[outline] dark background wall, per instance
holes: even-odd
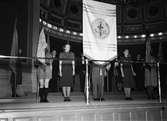
[[[19,48],[23,50],[23,55],[26,55],[27,51],[27,28],[28,8],[27,4],[28,0],[1,0],[0,3],[0,16],[1,14],[0,21],[0,54],[3,55],[10,55],[11,48],[13,35],[14,25],[14,24],[17,18],[17,24],[18,38]]]

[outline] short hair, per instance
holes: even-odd
[[[130,52],[129,51],[129,49],[124,49],[123,53],[126,51]]]

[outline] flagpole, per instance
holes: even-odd
[[[160,64],[161,63],[157,62],[158,74],[158,85],[159,97],[159,102],[161,103],[162,102],[161,89],[160,74],[160,70],[159,66],[160,68]]]
[[[37,85],[36,89],[37,87],[36,94],[36,103],[39,103],[39,81],[38,77],[36,77],[37,79]]]
[[[88,72],[88,59],[86,59],[86,103],[88,106],[89,102],[89,85]]]

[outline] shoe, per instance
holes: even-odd
[[[43,99],[44,97],[44,102],[49,102],[47,98],[48,96],[48,88],[44,88],[44,93],[43,97],[44,95]]]
[[[17,94],[16,95],[16,96],[17,97],[22,97]]]
[[[40,102],[46,102],[42,99],[40,99]]]
[[[66,96],[65,98],[64,96],[64,102],[68,101],[67,100]]]
[[[100,98],[94,98],[94,101],[100,101]]]
[[[46,99],[43,101],[47,103],[50,102]]]
[[[128,100],[128,97],[125,97],[125,100]]]
[[[104,101],[105,99],[104,98],[100,98],[100,101]]]
[[[44,96],[42,96],[44,95],[40,96],[40,102],[45,102]]]
[[[67,101],[71,101],[70,97],[67,97]]]
[[[134,100],[130,97],[125,97],[125,100]]]
[[[133,98],[129,97],[128,101],[129,100],[133,100]]]
[[[70,101],[72,100],[68,97],[64,97],[64,102]]]

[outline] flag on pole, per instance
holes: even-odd
[[[94,60],[102,60],[106,61],[115,59],[117,56],[117,41],[116,22],[116,5],[109,4],[95,1],[93,0],[83,0],[83,54],[88,58]],[[99,62],[97,62],[100,64],[103,64]]]
[[[47,46],[46,39],[44,31],[44,28],[42,28],[39,36],[39,40],[38,44],[37,53],[38,60],[42,63],[45,63],[45,59],[41,59],[44,58],[45,58],[45,49]]]
[[[18,54],[18,33],[16,25],[17,25],[17,20],[16,18],[14,25],[13,34],[12,43],[11,50],[11,54],[9,55],[13,56],[17,56]],[[10,64],[15,64],[16,63],[16,59],[12,58],[10,60]]]
[[[150,56],[151,50],[151,44],[149,39],[147,37],[146,42],[146,53],[145,57],[146,55],[145,59],[146,63],[150,63],[151,61],[151,54]],[[145,85],[146,87],[150,85],[151,78],[150,75],[150,71],[147,67],[145,70]]]
[[[151,54],[150,56],[151,52],[151,44],[149,39],[147,39],[146,42],[146,55],[145,59],[146,57],[146,62],[150,62],[151,60]]]

